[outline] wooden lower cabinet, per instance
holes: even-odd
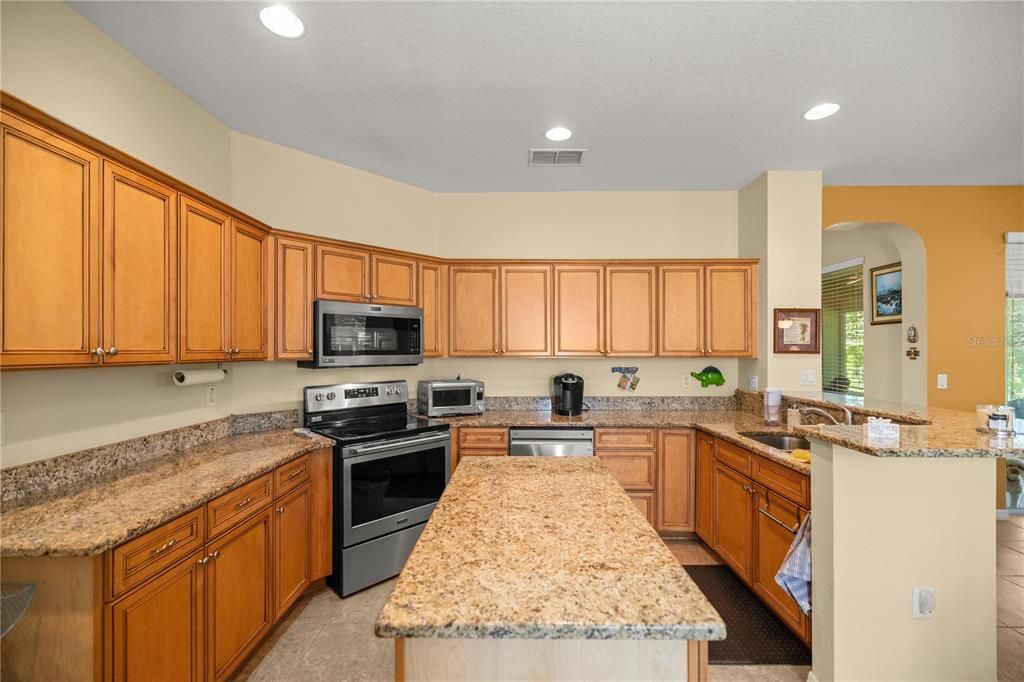
[[[765,601],[770,604],[774,612],[792,629],[805,640],[810,639],[810,621],[795,602],[775,581],[775,576],[796,536],[803,514],[797,505],[760,486],[755,486],[757,515],[755,521],[754,533],[756,544],[751,576],[751,588]]]
[[[200,682],[205,676],[205,557],[205,552],[199,551],[179,563],[177,567],[105,608],[106,634],[106,678],[119,682],[132,681]]]
[[[716,461],[713,467],[714,521],[713,548],[733,569],[746,582],[750,582],[753,539],[753,494],[746,478]]]
[[[700,431],[697,435],[696,458],[696,513],[695,528],[697,535],[709,545],[713,545],[713,520],[714,510],[713,506],[714,494],[713,459],[715,439]]]
[[[691,429],[659,429],[658,434],[657,465],[657,506],[654,526],[659,532],[665,534],[674,534],[694,531],[695,525],[695,432]]]
[[[646,517],[649,523],[655,525],[655,492],[651,491],[632,491],[627,493],[640,512]]]
[[[312,521],[310,484],[306,483],[275,503],[276,522],[274,526],[274,564],[276,568],[274,579],[274,600],[276,617],[280,618],[309,585],[312,579],[311,562]]]

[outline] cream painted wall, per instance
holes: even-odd
[[[231,201],[229,130],[224,125],[63,2],[15,2],[4,0],[0,5],[0,87],[49,114],[172,175],[223,201]]]
[[[830,230],[822,233],[822,267],[859,257],[864,258],[864,300],[865,322],[864,337],[865,349],[864,354],[865,398],[897,402],[902,402],[903,346],[903,336],[901,325],[870,325],[871,295],[870,269],[901,260],[899,252],[891,240],[881,234],[858,231],[843,231]]]
[[[431,192],[233,131],[231,135],[231,204],[277,228],[434,255],[438,254],[435,225],[435,195]]]
[[[740,363],[741,382],[745,385],[748,375],[757,374],[759,388],[770,386],[788,390],[811,390],[820,388],[820,355],[773,354],[772,324],[774,308],[820,308],[821,199],[822,179],[820,171],[769,171],[739,191],[738,240],[739,256],[761,258],[759,356],[756,360],[745,360]],[[800,375],[803,370],[813,370],[815,379],[814,384],[801,384]]]
[[[446,256],[456,258],[643,258],[735,257],[737,253],[737,193],[732,191],[704,192],[564,192],[441,194],[436,197],[439,248]]]

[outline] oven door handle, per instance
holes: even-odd
[[[354,455],[364,455],[425,445],[446,441],[450,441],[450,433],[447,431],[434,435],[424,436],[397,440],[393,440],[380,444],[357,445],[349,448],[345,448],[345,452]]]

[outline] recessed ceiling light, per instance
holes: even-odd
[[[263,8],[259,14],[259,18],[266,28],[277,35],[287,38],[298,38],[304,34],[304,26],[302,20],[284,5],[272,5]]]
[[[840,109],[840,105],[833,103],[823,103],[813,107],[803,114],[803,119],[810,121],[814,121],[823,119],[833,115]]]
[[[573,133],[567,128],[558,126],[560,127],[553,127],[545,132],[545,137],[551,141],[560,142],[569,139]]]

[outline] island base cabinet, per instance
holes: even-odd
[[[553,681],[592,680],[707,681],[707,641],[655,640],[559,639],[553,640],[485,639],[446,639],[416,638],[395,640],[395,682],[422,682],[438,680],[549,680]]]
[[[108,647],[107,653],[110,678],[116,682],[201,682],[204,677],[204,606],[205,587],[204,552],[199,551],[170,571],[126,597],[107,607]]]

